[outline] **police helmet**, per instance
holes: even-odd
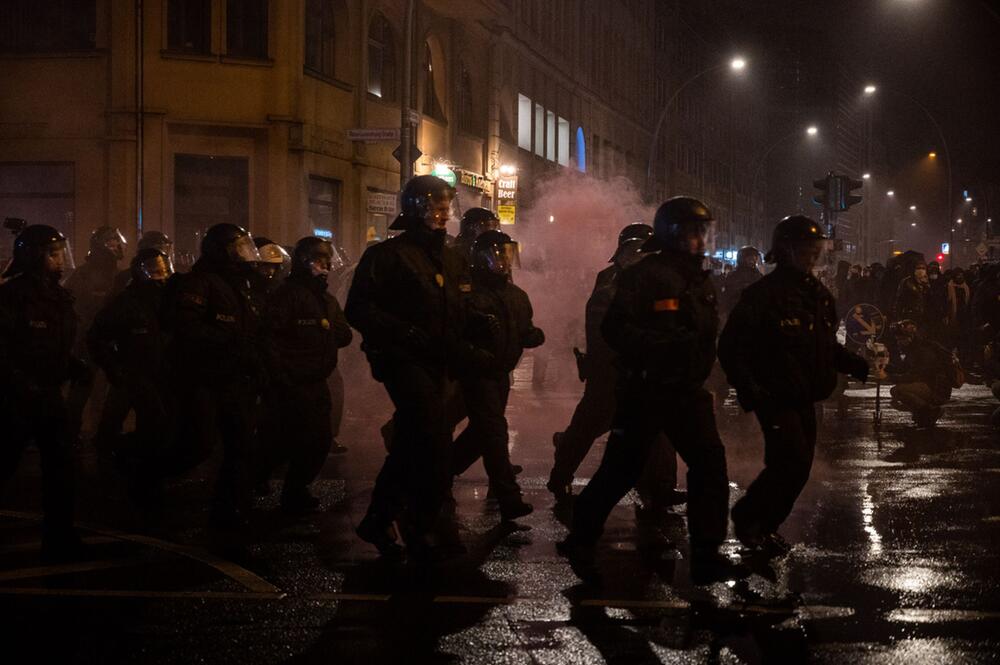
[[[290,263],[291,258],[285,249],[276,243],[268,242],[258,247],[258,252],[260,256],[260,262],[264,263],[282,265],[286,263]]]
[[[314,268],[320,274],[326,274],[343,267],[343,256],[336,251],[332,243],[327,239],[314,236],[309,236],[301,239],[296,243],[292,255],[292,273],[311,274]]]
[[[38,271],[45,254],[54,246],[59,246],[65,252],[64,265],[68,268],[72,268],[72,259],[65,236],[59,230],[47,225],[27,225],[15,238],[12,261],[4,272],[3,277],[10,277],[21,273]]]
[[[803,215],[792,215],[786,217],[779,222],[773,231],[771,249],[765,257],[765,261],[772,263],[777,260],[776,251],[780,248],[796,242],[814,240],[828,240],[829,238],[818,223],[812,219]]]
[[[518,243],[512,240],[510,236],[500,231],[492,230],[480,234],[473,245],[472,258],[473,268],[497,275],[510,275],[513,269],[520,267]]]
[[[99,253],[105,251],[110,252],[118,260],[124,259],[125,248],[127,245],[127,241],[124,236],[118,228],[109,226],[102,226],[97,229],[91,234],[89,244],[90,253]]]
[[[460,236],[468,234],[474,238],[487,230],[499,230],[499,218],[491,211],[487,209],[479,207],[474,207],[465,211],[460,222]]]
[[[249,232],[238,225],[227,223],[220,223],[209,228],[202,239],[201,246],[201,253],[202,257],[221,264],[228,263],[239,264],[260,262],[260,255]]]
[[[137,252],[149,248],[153,248],[158,249],[169,255],[172,254],[173,242],[169,236],[161,231],[155,230],[144,232],[137,244]]]
[[[130,263],[130,272],[133,280],[139,282],[154,282],[162,284],[175,272],[172,261],[168,254],[154,247],[140,249]]]
[[[445,198],[453,199],[455,195],[455,189],[442,179],[431,175],[421,175],[413,178],[408,181],[401,192],[399,201],[400,207],[400,214],[389,228],[393,230],[405,230],[411,228],[415,220],[423,220],[427,215],[433,201]]]
[[[677,247],[687,234],[693,231],[706,234],[714,219],[706,204],[697,199],[685,196],[678,196],[669,199],[660,206],[655,214],[653,226],[654,232],[653,236],[647,240],[643,246],[643,251],[648,252]]]

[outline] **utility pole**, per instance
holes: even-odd
[[[413,127],[410,116],[413,75],[413,39],[415,6],[416,0],[407,0],[407,6],[404,27],[404,64],[403,87],[400,99],[400,191],[413,176],[413,159],[412,155],[413,135]]]

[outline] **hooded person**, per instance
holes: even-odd
[[[283,484],[280,507],[284,512],[294,515],[306,514],[319,508],[319,499],[310,492],[309,486],[319,474],[330,450],[333,439],[331,428],[331,398],[327,380],[337,366],[338,350],[352,342],[352,332],[338,302],[326,289],[336,251],[327,239],[307,236],[297,242],[292,254],[290,275],[280,283],[267,303],[263,319],[263,338],[270,383],[264,393],[263,408],[270,416],[260,429],[259,480],[265,481],[277,466],[287,461],[288,465]]]
[[[78,327],[73,297],[60,283],[63,273],[72,263],[66,239],[56,228],[44,225],[31,225],[24,228],[15,239],[12,261],[4,272],[5,281],[0,287],[0,419],[4,424],[3,442],[0,446],[0,484],[8,482],[15,472],[23,450],[33,442],[41,457],[43,518],[42,555],[47,562],[79,559],[85,552],[73,525],[74,502],[72,440],[68,410],[62,391],[67,381],[87,381],[89,373],[84,363],[73,354],[73,342]]]
[[[409,554],[419,561],[446,552],[433,543],[433,529],[451,484],[450,451],[453,439],[445,408],[456,388],[454,380],[468,365],[489,362],[488,354],[465,341],[465,299],[473,290],[466,259],[446,245],[446,226],[451,217],[455,190],[440,178],[424,175],[409,180],[400,195],[400,214],[389,228],[402,233],[367,249],[357,266],[344,310],[348,320],[363,336],[363,348],[375,379],[383,383],[395,407],[390,451],[375,484],[367,514],[357,528],[358,535],[385,555],[398,555],[402,551],[390,533],[390,526],[405,508],[408,517],[403,530]]]

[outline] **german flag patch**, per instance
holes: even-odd
[[[679,311],[679,299],[673,298],[654,300],[653,307],[654,312]]]

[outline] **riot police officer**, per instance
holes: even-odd
[[[259,457],[265,479],[281,461],[289,461],[281,497],[281,509],[287,513],[298,515],[315,511],[320,502],[308,489],[318,475],[327,457],[333,438],[331,430],[331,398],[327,380],[337,365],[338,349],[351,344],[352,332],[336,299],[327,292],[327,282],[335,252],[329,240],[308,236],[298,241],[293,252],[291,272],[270,298],[264,314],[264,335],[270,384],[265,392],[264,407],[276,417],[271,423],[276,428],[262,428],[260,445],[264,449]]]
[[[251,460],[254,405],[262,382],[258,319],[252,300],[249,277],[260,258],[250,233],[237,225],[222,223],[209,228],[202,240],[201,255],[189,273],[182,275],[171,295],[169,313],[172,336],[172,363],[177,375],[177,393],[184,398],[180,422],[195,430],[182,433],[178,440],[196,447],[190,453],[193,458],[206,456],[216,438],[221,439],[224,455],[213,506],[212,523],[221,528],[234,528],[244,525],[249,509],[252,478]]]
[[[818,224],[807,217],[797,215],[784,218],[775,228],[768,261],[777,263],[777,269],[744,290],[722,333],[719,344],[719,359],[744,411],[754,411],[765,437],[765,467],[731,511],[736,535],[747,548],[777,555],[787,550],[787,546],[776,531],[789,514],[810,473],[816,439],[815,402],[826,399],[837,385],[837,372],[847,373],[863,382],[868,376],[868,364],[864,359],[846,350],[836,339],[838,323],[833,295],[812,274],[828,238]]]
[[[102,226],[92,233],[89,243],[89,251],[83,264],[69,276],[65,284],[76,300],[76,309],[82,330],[88,329],[97,313],[104,305],[113,292],[119,262],[124,259],[127,242],[119,229],[109,226]],[[84,410],[94,391],[93,382],[84,383],[73,382],[67,400],[70,413],[73,440],[79,436],[83,423]],[[82,358],[87,359],[86,343],[81,334],[76,347],[77,354]],[[103,394],[99,388],[98,394],[103,403]]]
[[[518,246],[507,234],[495,230],[482,233],[474,242],[472,256],[472,289],[467,298],[468,337],[473,345],[487,350],[495,360],[484,367],[467,368],[461,379],[462,393],[469,421],[467,427],[455,440],[452,464],[455,475],[460,475],[481,456],[503,520],[508,521],[529,514],[534,508],[523,500],[509,459],[507,422],[505,414],[510,389],[510,374],[516,366],[525,348],[535,348],[544,343],[544,332],[532,324],[533,311],[528,295],[511,281],[512,269],[518,265]]]
[[[165,360],[166,339],[160,323],[163,289],[173,273],[172,261],[166,253],[154,247],[148,247],[139,251],[131,262],[131,279],[123,292],[114,297],[97,315],[87,334],[87,342],[91,356],[106,375],[118,402],[122,403],[124,414],[133,409],[136,415],[135,433],[123,440],[121,436],[121,419],[116,422],[102,420],[98,435],[105,451],[136,463],[138,472],[133,489],[142,492],[138,499],[152,499],[156,480],[164,470],[165,459],[172,440],[172,421],[173,413]],[[121,444],[127,441],[132,443],[126,449]]]
[[[174,264],[174,247],[172,239],[166,234],[160,231],[154,230],[143,232],[138,242],[136,248],[137,253],[147,249],[157,249],[166,255],[169,259],[172,267]],[[131,264],[129,267],[119,272],[115,277],[112,294],[117,294],[122,292],[127,286],[131,280],[133,273]]]
[[[585,382],[583,395],[566,429],[553,435],[554,463],[546,486],[559,503],[571,497],[574,474],[590,450],[595,440],[610,429],[615,410],[615,389],[617,378],[615,354],[601,334],[601,325],[614,296],[622,271],[642,259],[641,247],[655,233],[649,224],[633,223],[623,228],[619,234],[617,248],[607,267],[598,274],[594,288],[587,302],[585,314],[586,355],[576,350],[579,376]],[[676,455],[664,438],[660,436],[655,453],[656,464],[650,465],[640,484],[644,504],[671,503],[675,501]]]
[[[4,424],[3,440],[0,444],[0,481],[8,480],[16,469],[21,453],[32,442],[40,451],[44,516],[42,550],[43,557],[50,560],[69,560],[83,555],[82,546],[73,526],[73,467],[70,422],[61,389],[65,381],[86,379],[87,368],[72,352],[77,325],[72,295],[59,284],[63,271],[71,265],[66,239],[58,230],[46,225],[30,225],[21,231],[15,241],[12,261],[3,276],[9,279],[0,286],[0,419]]]
[[[467,209],[460,220],[460,229],[452,247],[471,263],[474,244],[477,238],[486,231],[498,231],[500,227],[499,218],[490,210],[479,207],[475,207]]]
[[[689,197],[673,197],[660,206],[654,218],[654,235],[642,245],[645,252],[659,251],[621,272],[617,290],[600,329],[610,348],[617,353],[621,368],[612,433],[599,468],[576,502],[570,534],[558,549],[572,558],[590,558],[610,511],[638,480],[657,434],[664,432],[688,467],[688,527],[691,541],[692,573],[696,582],[734,572],[727,559],[718,552],[727,530],[728,486],[725,452],[716,428],[712,395],[702,387],[715,360],[715,343],[718,321],[715,291],[707,271],[702,269],[714,219],[704,203]]]
[[[455,387],[451,379],[458,370],[486,352],[477,353],[462,337],[465,326],[464,297],[472,290],[464,257],[445,245],[446,229],[455,192],[446,182],[431,175],[411,178],[400,195],[401,212],[390,228],[403,233],[366,249],[355,272],[345,308],[347,319],[363,336],[363,347],[375,379],[383,383],[395,407],[391,448],[374,487],[368,511],[356,533],[384,554],[398,554],[400,550],[389,534],[389,526],[405,506],[410,517],[404,534],[410,553],[418,558],[436,553],[429,539],[451,482],[450,448],[452,441],[445,405]]]

